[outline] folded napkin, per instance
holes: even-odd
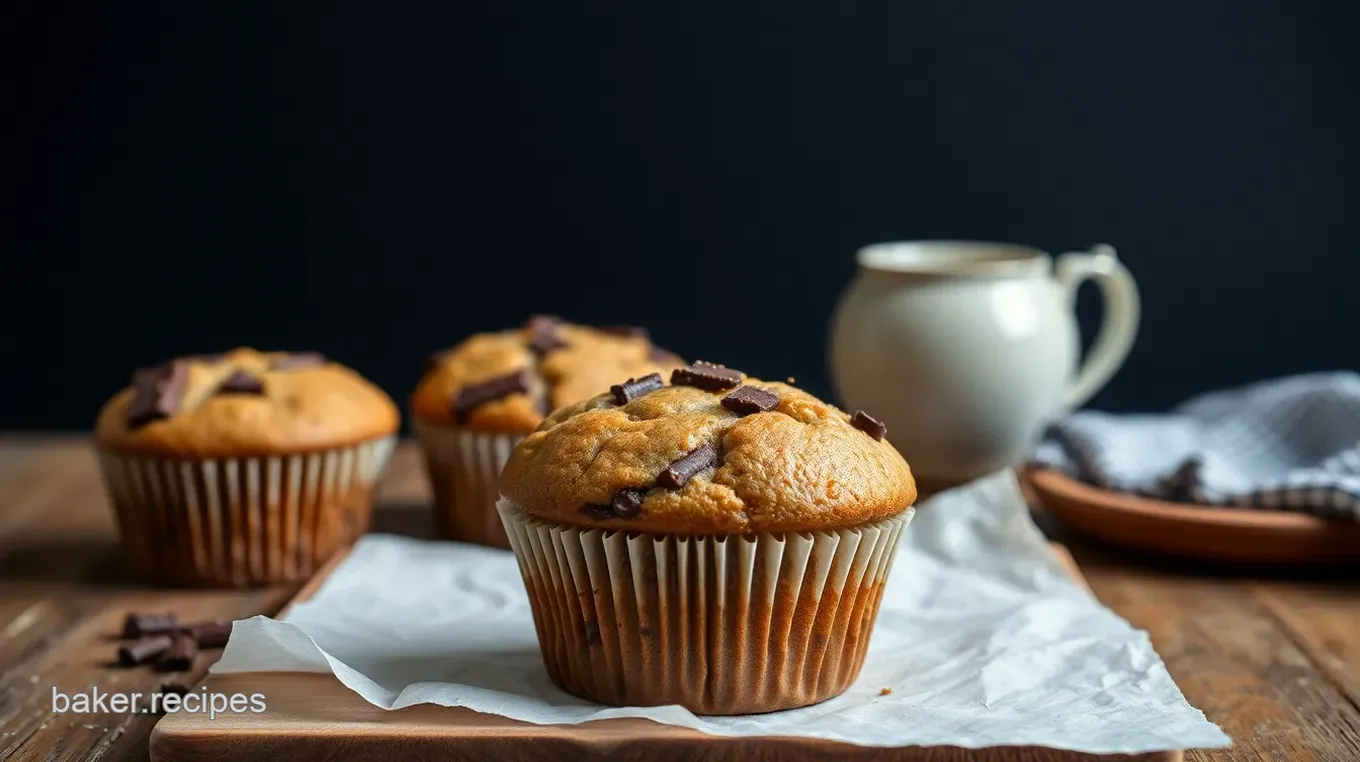
[[[1050,427],[1036,454],[1035,463],[1059,469],[1089,484],[1171,501],[1298,511],[1326,517],[1360,520],[1360,376],[1350,371],[1296,376],[1199,396],[1162,415],[1118,415],[1084,410]]]

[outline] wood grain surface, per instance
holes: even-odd
[[[861,760],[865,762],[1019,762],[1178,762],[1184,758],[1179,750],[1133,755],[1096,755],[1035,747],[999,747],[979,750],[948,747],[881,749],[796,738],[719,738],[691,730],[630,718],[593,722],[575,726],[541,726],[459,708],[420,706],[391,713],[368,704],[330,675],[293,673],[212,675],[207,678],[200,689],[225,695],[260,693],[269,698],[268,712],[211,718],[183,713],[166,716],[155,726],[150,741],[152,762],[226,762],[230,760],[268,760],[280,755],[290,760],[433,759],[477,760],[500,757],[523,761],[544,762],[565,759],[749,761],[753,760]],[[345,554],[340,555],[281,611],[310,598]],[[1059,544],[1052,550],[1077,581],[1085,583],[1072,556]]]
[[[169,678],[191,683],[201,678],[212,656],[205,655],[183,676],[113,666],[114,637],[124,611],[172,609],[185,618],[237,618],[276,611],[298,591],[296,586],[240,591],[178,591],[149,588],[130,578],[118,554],[114,529],[87,444],[82,438],[0,437],[0,759],[146,760],[155,716],[122,714],[60,715],[51,713],[51,691],[88,691],[94,684],[105,690],[151,691]],[[1350,762],[1360,759],[1360,579],[1355,566],[1323,565],[1296,572],[1175,562],[1105,547],[1044,522],[1054,537],[1070,548],[1095,595],[1135,625],[1146,629],[1187,697],[1235,739],[1230,750],[1187,750],[1186,760],[1314,760]],[[415,452],[404,443],[383,486],[376,529],[425,537],[431,532],[425,484]],[[508,730],[490,725],[485,753],[500,757]],[[447,749],[433,741],[417,754],[447,759]],[[1041,750],[1021,750],[1007,759],[1042,760]],[[566,736],[553,747],[567,755],[579,750]],[[345,714],[336,708],[336,727],[343,730]],[[621,737],[616,752],[627,754],[627,741]],[[432,706],[402,712],[440,711]]]

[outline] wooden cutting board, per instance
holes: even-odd
[[[211,720],[207,715],[180,713],[164,716],[151,733],[150,748],[152,762],[235,762],[239,760],[357,762],[368,760],[495,760],[507,762],[555,762],[559,760],[609,759],[646,761],[763,762],[794,760],[801,762],[1101,762],[1181,762],[1182,751],[1170,751],[1133,755],[1096,755],[1033,747],[999,747],[977,750],[948,747],[869,748],[834,742],[794,738],[725,738],[641,719],[611,719],[574,725],[542,726],[458,708],[424,705],[389,712],[374,706],[341,684],[333,675],[308,673],[249,673],[209,675],[203,684],[209,692],[263,694],[268,698],[266,713],[222,714]],[[334,558],[289,604],[309,599],[344,557]],[[1054,552],[1076,580],[1085,584],[1075,563],[1063,547],[1054,545]]]

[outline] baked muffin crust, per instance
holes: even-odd
[[[411,410],[418,419],[437,425],[457,425],[490,433],[526,434],[535,430],[549,410],[599,394],[621,379],[657,372],[668,373],[683,363],[679,358],[653,346],[645,336],[611,333],[604,330],[557,321],[551,318],[536,318],[520,329],[475,335],[437,356],[411,396]],[[454,402],[465,389],[523,370],[529,371],[527,391],[513,393],[473,406],[460,421]],[[554,342],[546,345],[549,351],[535,352],[536,323],[551,322]]]
[[[774,394],[779,399],[770,410],[745,413],[752,405],[723,405],[736,386],[713,390],[687,385],[669,385],[620,404],[610,392],[557,410],[516,448],[501,476],[501,493],[532,516],[552,522],[595,528],[677,534],[744,534],[761,532],[814,531],[875,521],[905,511],[918,496],[908,465],[890,443],[850,424],[851,416],[790,385],[742,377],[742,385]],[[717,463],[687,475],[681,461],[709,462],[706,447],[714,447]]]
[[[139,374],[176,367],[178,385],[175,403],[169,413],[145,421],[134,407],[135,384],[120,391],[101,409],[96,423],[95,440],[104,449],[164,457],[202,458],[282,455],[350,446],[396,433],[401,419],[396,405],[382,390],[347,367],[327,361],[317,355],[301,355],[241,348],[219,355],[182,358]]]

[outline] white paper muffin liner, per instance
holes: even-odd
[[[138,456],[96,449],[99,463],[114,508],[124,549],[138,572],[151,581],[174,586],[235,587],[307,579],[339,548],[350,543],[367,530],[371,520],[373,489],[395,446],[395,437],[388,437],[345,448],[283,456],[186,460]]]
[[[839,695],[855,680],[861,668],[888,574],[902,533],[914,514],[912,508],[894,517],[857,526],[809,533],[769,533],[750,536],[683,536],[581,529],[531,517],[515,503],[502,499],[499,509],[527,588],[545,666],[552,680],[566,691],[597,702],[619,706],[681,705],[698,714],[740,714],[765,712],[807,705]]]
[[[511,547],[496,507],[499,496],[499,477],[515,446],[524,438],[520,435],[488,433],[415,421],[413,427],[424,454],[434,497],[435,522],[438,535],[443,539],[463,541],[503,548]]]

